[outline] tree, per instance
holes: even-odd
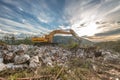
[[[14,33],[11,37],[11,41],[13,45],[15,42],[15,38]]]

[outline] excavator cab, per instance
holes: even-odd
[[[32,42],[36,43],[43,42],[48,42],[48,40],[44,37],[46,36],[41,36],[43,37],[36,37],[32,38]]]

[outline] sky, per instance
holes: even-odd
[[[60,29],[71,29],[75,31],[80,37],[83,37],[92,41],[103,41],[116,40],[120,39],[120,0],[0,0],[0,36],[2,36],[5,34],[13,34],[18,35],[22,34],[31,35],[42,35],[47,34],[53,30]]]

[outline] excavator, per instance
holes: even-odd
[[[34,37],[33,36],[32,41],[35,45],[40,44],[55,44],[53,41],[54,35],[57,34],[71,34],[75,37],[80,40],[80,37],[71,29],[70,28],[68,33],[68,31],[60,30],[54,30],[47,35],[45,35],[41,37]]]

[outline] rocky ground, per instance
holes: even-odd
[[[61,47],[57,46],[39,46],[41,47],[30,45],[26,45],[23,44],[19,45],[8,45],[0,46],[0,80],[10,79],[11,80],[22,80],[20,79],[27,80],[120,80],[120,53],[115,52],[110,50],[97,49],[96,47],[79,48],[69,49],[65,49]]]

